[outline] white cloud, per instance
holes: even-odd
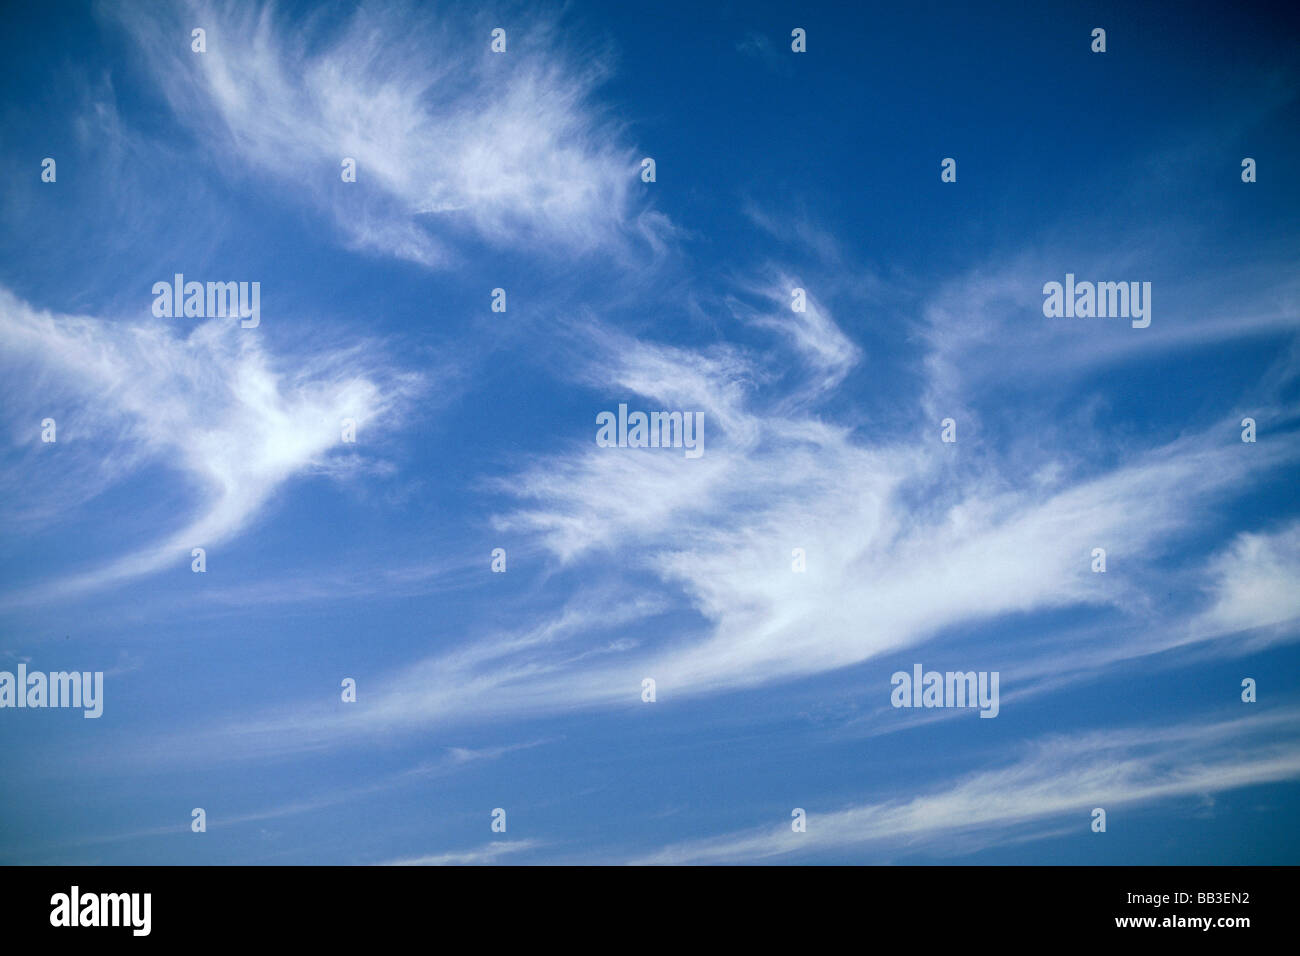
[[[1109,818],[1141,806],[1300,778],[1300,741],[1293,735],[1298,714],[1293,710],[1267,717],[1044,738],[1024,748],[1012,764],[966,775],[950,785],[914,797],[859,804],[844,809],[823,811],[808,806],[807,832],[794,833],[788,820],[771,826],[675,844],[633,861],[642,864],[730,864],[780,861],[818,853],[852,852],[858,859],[890,860],[902,853],[960,854],[1023,837],[1034,839],[1070,831],[1089,838],[1093,808],[1105,808]]]
[[[635,703],[641,677],[654,676],[661,697],[719,692],[816,674],[915,649],[956,629],[984,628],[1009,615],[1093,606],[1131,624],[1043,634],[1033,646],[968,646],[962,653],[991,655],[1020,682],[1009,694],[1038,692],[1124,659],[1151,654],[1187,640],[1186,619],[1152,594],[1167,581],[1160,558],[1197,528],[1206,510],[1297,455],[1289,442],[1262,445],[1248,456],[1213,428],[1130,454],[1108,469],[1070,463],[1046,447],[1028,472],[1042,474],[1044,460],[1056,462],[1052,479],[1023,483],[1025,460],[991,453],[963,460],[965,446],[940,444],[937,434],[865,436],[814,416],[814,392],[795,404],[764,389],[773,379],[749,350],[721,346],[695,351],[634,340],[594,323],[584,329],[585,362],[574,373],[614,401],[706,411],[707,451],[698,461],[658,450],[612,449],[581,443],[539,461],[499,485],[519,499],[521,508],[498,517],[498,529],[531,535],[565,567],[582,568],[598,586],[572,595],[562,610],[534,608],[543,623],[519,634],[482,638],[389,675],[345,723],[317,713],[273,716],[230,731],[245,746],[294,749],[349,735],[443,723],[550,713],[571,708]],[[689,621],[650,639],[621,642],[614,639],[674,607],[694,612]],[[830,366],[822,349],[806,349],[795,334],[785,355],[814,374]],[[1100,544],[1109,551],[1110,574],[1091,573],[1091,551]],[[807,573],[791,572],[791,549],[807,552]],[[840,339],[837,331],[818,338],[827,348]]]
[[[769,311],[757,312],[743,307],[733,300],[732,311],[757,326],[771,330],[784,337],[799,354],[810,378],[809,391],[813,396],[824,394],[839,385],[852,368],[862,360],[862,352],[841,330],[831,317],[827,308],[810,290],[804,288],[804,311],[796,312],[793,308],[793,291],[804,286],[800,280],[780,270],[773,270],[776,274],[762,284],[751,284],[746,291],[767,301]]]
[[[1128,454],[1112,468],[1066,464],[1046,447],[1034,464],[1038,474],[1050,460],[1055,477],[1022,487],[1022,460],[939,442],[937,424],[924,435],[864,437],[813,416],[812,396],[828,393],[860,355],[820,306],[816,326],[791,325],[788,359],[821,384],[797,404],[765,394],[766,373],[750,353],[732,348],[693,353],[593,331],[589,376],[603,376],[603,392],[622,401],[629,389],[656,407],[703,407],[712,439],[702,460],[688,461],[657,453],[578,446],[528,469],[508,484],[526,505],[499,520],[503,529],[532,531],[565,563],[614,557],[624,569],[651,569],[707,621],[703,629],[645,650],[638,666],[676,693],[753,685],[847,666],[920,643],[958,624],[988,623],[1006,614],[1096,605],[1142,614],[1149,605],[1137,569],[1151,566],[1167,546],[1192,530],[1205,507],[1237,491],[1251,476],[1292,459],[1297,451],[1285,442],[1250,458],[1209,430]],[[1131,573],[1091,574],[1091,551],[1100,544]],[[596,698],[613,674],[575,675],[574,697],[587,685]],[[1128,653],[1152,652],[1168,637],[1163,630],[1129,648]],[[791,573],[791,551],[797,547],[807,552],[808,572]],[[1058,674],[1073,656],[1093,651],[1089,646],[1054,658]]]
[[[1250,339],[1284,340],[1300,329],[1300,282],[1283,261],[1254,261],[1247,267],[1180,274],[1182,263],[1167,265],[1167,236],[1147,234],[1132,237],[1125,247],[1094,255],[1062,252],[1070,247],[1055,241],[982,268],[973,269],[945,281],[923,305],[916,332],[925,344],[926,393],[923,401],[931,416],[970,415],[982,404],[1005,406],[1017,395],[1029,394],[1050,405],[1067,398],[1076,402],[1096,375]],[[1082,281],[1153,280],[1150,327],[1134,330],[1124,318],[1047,318],[1042,314],[1044,282],[1063,281],[1067,271]],[[1293,378],[1300,370],[1294,347],[1273,372],[1261,376],[1261,385],[1282,376]],[[1131,400],[1147,401],[1139,389]]]
[[[470,850],[449,852],[412,858],[397,859],[378,864],[386,866],[418,866],[473,865],[490,864],[505,856],[528,851],[544,845],[541,841],[527,839],[511,841],[505,840],[486,844]]]
[[[30,591],[23,600],[35,600],[100,586],[188,562],[191,548],[215,546],[243,530],[251,519],[288,480],[325,466],[341,447],[341,419],[352,417],[361,429],[409,397],[418,384],[414,377],[387,371],[382,361],[359,345],[335,351],[317,349],[288,356],[267,353],[259,333],[242,329],[237,321],[214,319],[195,326],[185,337],[163,322],[135,323],[56,314],[35,310],[0,288],[0,338],[11,375],[41,382],[41,401],[64,406],[57,443],[44,449],[45,459],[28,456],[21,469],[29,485],[40,485],[45,473],[40,465],[56,451],[61,457],[123,457],[135,466],[149,461],[177,472],[179,485],[196,498],[192,517],[180,520],[151,545],[105,561],[100,567]],[[35,417],[21,433],[24,443],[39,442]],[[119,515],[118,529],[127,531],[130,517]]]
[[[1300,522],[1293,522],[1275,532],[1267,534],[1247,533],[1237,536],[1229,548],[1211,562],[1213,604],[1195,622],[1193,632],[1210,635],[1229,634],[1277,627],[1300,618]],[[1270,634],[1254,635],[1247,647],[1252,650],[1269,641]]]
[[[331,211],[351,246],[438,267],[459,261],[452,239],[466,236],[542,254],[626,251],[631,240],[644,236],[654,249],[667,225],[660,214],[635,209],[640,156],[625,141],[620,125],[591,104],[591,93],[608,73],[608,55],[598,50],[565,51],[566,32],[544,18],[510,16],[506,54],[489,52],[490,29],[500,25],[462,7],[413,5],[405,18],[392,8],[366,4],[336,24],[322,17],[290,24],[270,6],[191,4],[183,22],[148,8],[122,7],[110,11],[125,24],[180,121],[225,164],[250,167],[312,197],[321,209]],[[208,53],[193,54],[188,45],[189,23],[206,25]],[[344,156],[357,160],[357,183],[345,185],[339,177]]]

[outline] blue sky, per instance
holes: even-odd
[[[754,3],[548,6],[64,4],[7,13],[0,122],[0,320],[4,439],[0,473],[0,669],[104,671],[104,711],[0,709],[0,861],[7,863],[1296,863],[1300,768],[1300,433],[1299,60],[1297,42],[1269,11],[1199,5],[912,5],[897,11]],[[1000,713],[891,707],[891,676],[914,666],[1000,673]],[[703,412],[705,451],[597,447],[596,415],[619,407]],[[1070,273],[1082,280],[1151,282],[1151,322],[1044,316],[1042,286]],[[195,281],[259,281],[261,322],[153,315],[153,286],[178,272]],[[940,182],[942,158],[957,159],[957,182]],[[207,571],[191,572],[191,547],[206,548]],[[341,419],[357,421],[357,442],[340,442]],[[1106,53],[1089,50],[1094,26],[1107,30]]]

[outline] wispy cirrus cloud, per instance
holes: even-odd
[[[618,254],[643,241],[657,249],[672,226],[637,200],[639,160],[620,123],[593,103],[592,93],[609,73],[609,53],[599,48],[565,49],[566,35],[552,19],[519,13],[497,23],[467,7],[439,9],[437,17],[422,14],[421,6],[364,5],[340,23],[291,22],[272,5],[192,3],[181,16],[123,7],[107,11],[127,28],[180,123],[206,146],[295,190],[331,216],[351,247],[437,267],[461,261],[464,239],[541,254]],[[192,24],[207,30],[207,53],[191,53],[188,37]],[[490,52],[491,29],[507,26],[507,53]],[[344,156],[356,160],[357,182],[345,185],[339,177]]]
[[[1209,93],[1169,55],[1154,88],[1126,59],[1062,63],[1044,18],[971,19],[935,74],[901,43],[861,70],[817,27],[810,57],[742,9],[710,16],[709,30],[673,32],[669,78],[659,29],[638,13],[569,5],[556,15],[444,2],[109,4],[94,18],[22,18],[2,43],[14,63],[5,160],[18,173],[0,203],[6,231],[0,346],[10,430],[0,476],[10,660],[106,670],[110,719],[86,722],[28,710],[7,722],[8,859],[103,848],[115,860],[337,859],[437,865],[589,858],[591,845],[642,862],[745,862],[950,855],[1061,836],[1015,857],[1081,854],[1090,806],[1165,811],[1235,788],[1299,779],[1290,671],[1300,626],[1295,508],[1298,285],[1283,156],[1295,82],[1222,36],[1230,69]],[[289,319],[247,336],[234,323],[140,322],[149,282],[179,272],[264,279]],[[890,707],[887,675],[918,660],[934,667],[1001,671],[1003,718]],[[1069,270],[1081,278],[1155,280],[1153,326],[1043,317],[1040,288]],[[625,401],[633,408],[703,412],[705,455],[595,446],[593,415]],[[1010,36],[1030,56],[983,100],[959,74]],[[880,117],[871,151],[851,125],[820,137],[810,102]],[[1236,695],[1240,672],[1261,675],[1255,720],[1197,719]],[[1116,135],[1079,139],[1068,118],[1100,104]],[[486,843],[485,808],[511,806],[511,838]],[[190,576],[189,547],[216,545],[217,575]],[[189,839],[187,810],[207,805],[216,839]],[[79,52],[59,77],[41,69],[62,40]],[[484,291],[509,286],[510,315],[486,315]],[[1261,157],[1259,183],[1238,182],[1235,164],[1246,151]],[[959,155],[963,184],[940,184],[934,160]],[[917,775],[891,773],[892,751],[921,754]],[[812,827],[794,836],[785,817],[796,793]],[[1124,729],[1119,712],[1185,723]],[[360,423],[360,445],[338,446],[342,416]],[[658,185],[636,175],[646,152],[662,160]],[[1120,853],[1144,851],[1132,829],[1106,841]],[[948,121],[953,90],[979,129]],[[58,183],[37,180],[38,159],[58,156]],[[1258,444],[1237,439],[1242,415],[1259,419]],[[509,550],[510,574],[489,571],[488,550]],[[44,416],[59,419],[59,444],[38,442]],[[489,52],[491,28],[508,30],[508,53]],[[938,440],[944,417],[957,419],[958,443]],[[1108,550],[1107,574],[1090,571],[1092,548]],[[641,703],[642,678],[658,681],[658,703]],[[357,182],[340,181],[342,158],[357,160]],[[890,34],[926,32],[900,14]],[[1052,82],[1011,87],[1038,67]],[[919,77],[934,109],[915,107]],[[362,326],[393,338],[357,341]]]
[[[582,327],[583,358],[572,363],[575,380],[618,401],[633,398],[648,407],[704,409],[708,432],[707,453],[698,461],[652,450],[616,450],[578,441],[499,482],[520,506],[496,517],[496,527],[536,542],[564,568],[583,570],[624,599],[613,606],[581,593],[560,612],[538,610],[549,622],[518,635],[475,640],[388,676],[352,718],[272,716],[231,731],[293,749],[294,735],[347,737],[444,721],[500,719],[633,701],[641,676],[654,676],[663,695],[712,694],[829,672],[928,645],[959,628],[987,628],[1011,616],[1091,609],[1112,615],[1099,630],[1080,625],[1041,635],[1031,648],[1008,642],[995,650],[1018,695],[1093,676],[1113,663],[1224,635],[1223,628],[1196,633],[1189,627],[1221,567],[1199,568],[1173,595],[1164,559],[1186,537],[1203,532],[1203,513],[1295,461],[1300,452],[1289,440],[1249,448],[1224,438],[1220,422],[1122,454],[1113,462],[1080,461],[1053,428],[1033,459],[986,445],[974,453],[913,432],[863,434],[818,411],[864,354],[840,330],[828,308],[815,302],[816,319],[783,330],[740,311],[738,321],[770,332],[777,351],[727,345],[688,349],[635,339],[590,320]],[[687,621],[651,639],[619,642],[620,635],[669,610],[690,612]],[[1102,545],[1113,563],[1108,576],[1091,573],[1092,548]],[[806,552],[807,572],[791,573],[792,549]],[[788,276],[781,276],[766,298],[784,302]],[[771,372],[781,362],[795,374],[794,387]],[[582,645],[607,653],[573,653]]]
[[[836,810],[809,809],[806,833],[793,832],[789,822],[670,845],[632,861],[641,864],[730,864],[782,862],[820,853],[852,853],[859,862],[885,862],[918,852],[933,856],[963,854],[1023,837],[1033,839],[1069,832],[1088,835],[1094,807],[1104,808],[1109,816],[1153,805],[1300,778],[1300,741],[1295,734],[1297,712],[1291,710],[1259,717],[1070,735],[1048,736],[1022,745],[1013,763],[959,777],[955,782],[909,798],[888,798]]]
[[[486,844],[470,850],[455,851],[410,858],[405,858],[386,861],[376,865],[391,866],[483,865],[497,862],[504,857],[533,850],[546,844],[542,841],[531,839],[523,840],[504,840]]]
[[[27,449],[10,475],[46,475],[58,480],[51,493],[64,494],[84,469],[64,459],[119,462],[97,487],[98,491],[148,463],[176,471],[186,492],[193,497],[191,513],[149,546],[101,560],[97,568],[48,582],[22,596],[22,601],[39,601],[143,575],[189,560],[190,548],[216,545],[241,532],[286,481],[322,468],[340,474],[341,420],[351,417],[360,428],[400,407],[422,388],[419,376],[394,369],[370,344],[305,349],[291,356],[272,354],[257,335],[249,335],[231,320],[208,320],[183,335],[162,322],[130,322],[54,314],[33,308],[0,288],[0,334],[8,374],[42,384],[40,403],[29,397],[25,416],[12,419],[14,447]],[[59,407],[57,443],[43,446],[36,425],[52,407]],[[352,453],[352,467],[363,467],[364,459]]]
[[[773,317],[757,323],[786,338],[785,364],[813,383],[791,404],[789,387],[772,388],[766,360],[745,349],[720,347],[693,353],[601,333],[586,338],[600,346],[583,372],[587,385],[600,375],[605,395],[634,393],[659,407],[700,407],[712,428],[709,452],[696,463],[661,455],[579,446],[526,469],[509,483],[524,505],[498,522],[503,529],[535,533],[563,563],[618,557],[625,568],[650,569],[708,623],[701,630],[647,651],[640,668],[680,691],[753,685],[847,666],[928,640],[959,624],[988,623],[1007,615],[1089,606],[1125,611],[1139,620],[1154,612],[1154,578],[1090,574],[1091,551],[1099,545],[1132,567],[1154,568],[1171,545],[1200,527],[1198,515],[1251,482],[1294,463],[1299,452],[1289,440],[1250,450],[1226,440],[1219,421],[1175,439],[1132,449],[1109,464],[1079,458],[1057,428],[1038,432],[1049,440],[1028,462],[1021,448],[939,443],[937,419],[929,433],[861,435],[818,414],[816,399],[828,397],[862,354],[816,302],[813,320]],[[1137,651],[1154,652],[1174,640],[1177,624],[1152,630]],[[808,572],[790,573],[793,548],[805,550]],[[791,280],[784,275],[768,295],[773,302],[785,301]],[[1032,432],[1039,422],[1018,411],[1020,426]]]
[[[1229,547],[1212,559],[1208,571],[1212,578],[1209,589],[1214,601],[1193,623],[1193,635],[1253,633],[1241,650],[1253,650],[1287,636],[1288,629],[1300,616],[1300,522],[1292,522],[1270,533],[1244,533],[1237,536]]]

